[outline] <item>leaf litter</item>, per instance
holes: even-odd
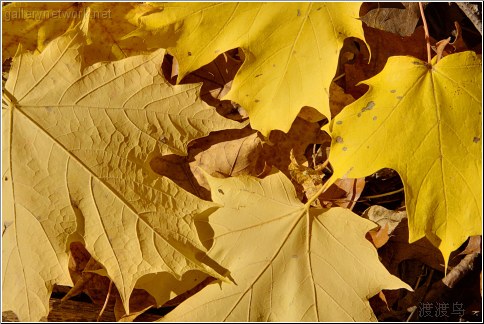
[[[188,153],[187,157],[181,157],[174,154],[154,157],[149,164],[149,168],[162,175],[171,178],[174,182],[203,199],[208,200],[211,196],[217,199],[230,199],[230,193],[233,188],[226,189],[223,185],[219,185],[215,188],[210,188],[206,179],[212,177],[204,175],[203,169],[213,176],[221,178],[211,180],[217,183],[222,183],[223,178],[229,181],[234,172],[227,172],[227,169],[242,170],[241,174],[246,174],[260,177],[265,179],[265,177],[271,177],[270,170],[270,166],[276,166],[290,178],[295,186],[297,196],[303,200],[309,198],[303,189],[297,178],[303,176],[305,177],[307,173],[312,173],[323,180],[329,178],[333,170],[333,166],[326,161],[331,141],[324,135],[317,135],[311,136],[320,126],[326,122],[320,115],[314,114],[309,109],[309,115],[305,116],[301,114],[302,122],[298,118],[292,126],[296,131],[290,130],[288,134],[272,132],[269,138],[257,135],[248,128],[240,131],[236,130],[220,130],[218,137],[213,133],[205,139],[196,140],[186,146]],[[391,274],[395,275],[414,286],[412,279],[422,275],[416,271],[412,272],[402,273],[398,268],[409,263],[411,259],[420,259],[427,269],[435,269],[442,271],[444,262],[438,258],[439,254],[435,252],[435,248],[431,244],[427,242],[424,249],[414,248],[420,241],[410,245],[407,243],[408,235],[401,231],[389,229],[389,225],[381,223],[380,230],[370,230],[367,234],[370,242],[378,242],[380,257],[383,256],[382,262],[389,269]],[[160,281],[164,282],[168,282],[166,276],[162,273],[148,275],[138,280],[137,288],[141,288],[155,296],[156,302],[148,302],[142,297],[143,293],[139,296],[138,292],[144,292],[135,288],[132,299],[134,303],[130,309],[132,315],[127,315],[123,312],[124,307],[118,307],[124,303],[117,294],[117,319],[125,318],[125,320],[132,320],[138,315],[137,311],[144,312],[148,308],[162,305],[167,299],[159,294],[162,288],[154,287],[152,283]],[[399,290],[392,291],[386,290],[383,295],[381,291],[379,295],[380,301],[387,298],[386,306],[378,309],[378,302],[374,302],[376,297],[370,300],[373,310],[380,319],[384,319],[389,316],[404,316],[408,308],[415,304],[416,297],[409,298],[404,296],[411,296],[412,292],[405,293],[405,290]],[[338,84],[339,89],[331,85],[330,94],[338,92],[337,96],[345,98],[336,110],[331,109],[333,117],[338,115],[342,108],[354,101],[354,97],[358,98],[361,94],[352,90],[352,85],[346,82],[353,72],[344,74],[343,77],[335,81],[334,85]],[[197,274],[189,272],[181,278],[181,281],[173,281],[174,287],[187,280],[191,276],[194,278],[192,287],[198,284],[200,287],[195,290],[190,290],[190,287],[184,287],[176,292],[174,288],[168,299],[175,298],[178,293],[182,297],[185,290],[185,298],[199,294],[205,294],[203,291],[205,285],[210,291],[211,287],[209,281],[203,280],[208,276],[200,272]],[[213,81],[214,86],[210,86],[206,89],[214,89],[206,91],[202,89],[202,96],[208,103],[213,98],[218,99],[220,93],[230,88],[232,80],[238,69],[237,65],[233,65],[225,70],[227,78],[220,82],[220,78]],[[346,208],[357,203],[356,210],[360,209],[361,202],[371,202],[373,198],[366,198],[376,196],[366,195],[361,192],[362,188],[358,190],[362,197],[358,198],[348,187],[343,187],[339,197],[343,202],[346,200]],[[235,119],[240,120],[240,109],[235,102],[225,102],[224,105],[222,115],[226,116],[235,111]],[[385,261],[385,256],[395,248],[395,238],[401,243],[404,252],[401,252],[397,258]],[[153,162],[167,157],[172,156],[172,163],[165,167],[165,171],[160,172]],[[222,60],[218,63],[218,68],[225,65],[229,59],[234,57],[234,52],[227,52],[219,56],[216,60]],[[209,219],[205,216],[199,220],[195,221],[198,234],[202,235],[207,228],[204,224]],[[208,240],[208,243],[202,239],[203,245],[213,253],[219,253],[213,241]],[[201,76],[205,84],[210,82],[209,79],[217,74],[209,72],[208,76],[202,72]],[[450,267],[457,264],[460,258],[453,255],[450,258]],[[192,82],[202,81],[196,73],[190,74],[185,78],[195,77]],[[170,168],[180,168],[180,165],[185,165],[185,169],[180,173],[173,172]],[[377,107],[370,104],[370,109],[365,109],[371,101],[361,106],[365,112],[372,109],[377,109]],[[372,47],[372,54],[385,53],[384,47],[374,52],[374,46],[368,41]],[[245,134],[249,137],[256,139],[255,144],[247,145],[247,140]],[[354,179],[341,179],[346,183],[350,185],[350,187],[354,186]],[[225,159],[211,158],[209,151],[215,156],[219,157],[221,153],[227,156]],[[218,106],[218,111],[221,112],[220,101],[212,101],[211,106]],[[161,134],[161,143],[171,139]],[[240,132],[233,141],[228,134],[232,133],[236,134]],[[291,161],[291,150],[295,148],[296,153]],[[376,231],[380,231],[380,236],[370,236]],[[336,120],[335,124],[340,125],[344,124],[342,120]],[[374,75],[379,69],[367,70]],[[428,282],[437,280],[427,275]],[[105,292],[107,291],[106,284],[101,289]],[[388,312],[388,306],[393,307],[392,312]],[[385,188],[384,182],[385,176],[380,180]],[[236,151],[245,152],[242,154],[234,154]],[[341,137],[341,141],[346,141],[346,137]],[[102,278],[106,282],[107,277],[99,276]],[[213,314],[213,317],[207,320],[212,320],[217,315]],[[346,66],[352,66],[352,63],[346,63]],[[200,170],[198,176],[194,170]],[[94,288],[103,286],[94,284]],[[358,52],[355,57],[362,57]],[[405,205],[404,201],[400,200],[400,204]],[[430,252],[420,253],[426,249]],[[361,182],[362,177],[359,182],[364,185],[365,181]],[[314,190],[317,186],[310,185]],[[140,8],[142,13],[146,8]],[[189,160],[192,160],[191,164],[195,167],[191,167]],[[209,189],[213,192],[207,195]],[[477,249],[473,247],[470,251],[474,251]],[[433,262],[431,256],[436,256]],[[259,313],[262,319],[264,313]],[[166,64],[167,60],[165,59],[162,64]],[[335,203],[332,199],[328,203]],[[12,224],[8,220],[5,224]],[[160,279],[155,279],[156,276],[160,276]],[[368,30],[364,24],[365,32]],[[244,208],[251,206],[238,206]],[[101,270],[102,275],[107,274]],[[209,68],[206,71],[214,71]],[[314,128],[314,132],[308,130]],[[409,251],[415,251],[409,255]],[[408,307],[404,307],[406,301]],[[396,306],[397,302],[402,305]],[[244,166],[240,169],[238,165]],[[225,282],[221,285],[228,285]],[[113,294],[116,296],[116,289]],[[357,84],[354,80],[352,84]],[[203,168],[198,167],[203,164]],[[134,301],[139,299],[139,303]],[[412,299],[412,303],[407,301]],[[287,179],[282,182],[290,181]],[[148,300],[152,297],[147,296]],[[379,33],[373,33],[375,36]],[[225,165],[224,162],[230,162]],[[214,235],[209,232],[208,235]],[[175,313],[169,316],[175,316]],[[399,53],[406,52],[404,50]],[[88,291],[87,287],[84,291]],[[183,303],[179,306],[183,307]],[[235,271],[233,276],[236,276]],[[172,276],[170,280],[174,279]],[[207,159],[203,158],[204,155]],[[396,91],[390,93],[396,93]]]

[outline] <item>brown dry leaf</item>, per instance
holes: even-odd
[[[440,57],[439,59],[453,53],[458,52],[462,52],[468,50],[468,48],[464,41],[462,37],[462,33],[460,25],[456,20],[454,23],[455,29],[451,34],[456,37],[453,42],[450,42],[450,37],[446,39],[440,41],[435,44],[432,48]]]
[[[279,168],[289,176],[290,155],[293,150],[295,161],[302,162],[306,161],[304,154],[307,146],[313,143],[330,144],[330,138],[326,133],[320,130],[319,124],[310,122],[298,117],[293,124],[290,131],[286,134],[276,130],[271,132],[270,139],[271,143],[262,143],[259,135],[250,129],[234,130],[215,132],[208,137],[196,140],[190,146],[187,157],[181,157],[173,155],[167,155],[155,158],[150,163],[152,168],[156,173],[168,177],[184,189],[204,199],[210,199],[210,192],[206,181],[201,169],[213,176],[220,177],[234,176],[243,174],[256,176],[260,176],[273,166]]]
[[[314,108],[305,106],[300,111],[298,115],[298,117],[312,123],[317,122],[324,119],[326,117]],[[331,89],[330,91],[330,97],[331,95]]]
[[[199,146],[189,152],[194,155],[194,161],[190,163],[190,167],[195,177],[199,180],[199,184],[208,189],[210,188],[205,178],[200,169],[202,169],[211,175],[216,177],[223,178],[231,176],[246,175],[257,175],[262,171],[259,160],[262,149],[262,142],[257,133],[249,129],[238,131],[242,134],[250,134],[235,140],[225,140],[220,142],[221,139],[226,139],[226,135],[222,132],[213,136],[199,140]],[[212,144],[214,140],[215,144]]]
[[[291,176],[291,179],[297,183],[302,186],[304,195],[308,199],[314,196],[319,190],[322,186],[322,180],[324,176],[323,172],[319,170],[315,170],[306,166],[299,164],[296,160],[294,156],[293,151],[290,151],[290,159],[291,161],[288,167],[288,170]],[[313,204],[316,207],[321,207],[321,204],[317,198]]]
[[[230,89],[231,83],[243,62],[234,58],[235,54],[238,50],[231,50],[216,57],[213,61],[188,75],[184,78],[180,84],[204,82],[201,89],[201,98],[211,104],[210,99],[220,99],[226,95]]]
[[[330,87],[330,91],[329,95],[331,115],[334,117],[346,106],[350,104],[355,101],[355,98],[350,94],[345,93],[344,89],[338,85],[334,82],[332,82]]]
[[[361,194],[365,186],[365,178],[347,178],[336,180],[334,184],[329,187],[320,197],[324,207],[328,208],[337,206],[352,209],[355,205]]]
[[[455,40],[451,44],[454,48],[454,52],[460,52],[464,51],[469,50],[469,48],[465,42],[462,36],[462,30],[460,25],[456,20],[454,23],[455,27],[455,31],[453,33],[454,37],[455,35]],[[452,53],[447,53],[450,54]]]
[[[451,37],[446,38],[448,39],[441,40],[436,43],[435,46],[432,47],[437,54],[437,62],[442,58],[446,47],[450,44]]]
[[[385,224],[384,226],[377,229],[370,230],[367,235],[367,237],[373,244],[377,249],[381,247],[387,243],[389,239],[388,230],[388,224]]]
[[[369,235],[372,241],[376,248],[380,248],[387,243],[389,239],[391,234],[402,220],[407,217],[406,211],[396,211],[390,210],[378,205],[375,205],[370,207],[363,212],[362,217],[367,218],[379,225],[378,229],[370,231]]]
[[[311,144],[321,144],[326,147],[329,146],[331,139],[328,134],[322,131],[318,123],[312,123],[298,117],[292,125],[288,133],[276,130],[272,131],[267,142],[264,143],[263,148],[263,158],[268,166],[273,166],[283,172],[286,176],[290,177],[289,169],[288,168],[291,162],[290,157],[291,149],[295,158],[298,163],[301,164],[307,160],[304,155],[307,147]]]
[[[68,265],[69,273],[74,283],[78,281],[81,277],[83,271],[90,260],[91,256],[89,252],[85,249],[84,245],[80,242],[72,242],[70,245],[70,252],[69,261]]]
[[[89,253],[80,242],[73,242],[70,247],[71,253],[69,263],[69,270],[74,283],[74,285],[62,299],[64,301],[81,293],[86,293],[94,303],[100,305],[104,304],[110,282],[109,278],[91,271],[101,270],[105,269],[95,259],[91,257]],[[86,263],[86,256],[90,257]]]
[[[210,105],[216,108],[218,113],[228,118],[236,120],[241,120],[248,117],[247,113],[241,106],[234,102],[229,100],[221,100],[222,97],[229,92],[233,80],[238,70],[242,64],[242,60],[238,58],[238,50],[234,49],[221,54],[211,62],[186,76],[179,84],[196,83],[203,83],[201,89],[201,98]],[[171,56],[163,63],[163,68],[166,76],[170,75],[171,82],[175,84],[177,80],[179,66],[176,58]]]
[[[210,196],[206,194],[206,190],[200,186],[190,170],[189,161],[187,157],[173,154],[165,155],[153,158],[150,162],[151,169],[159,175],[165,176],[187,191],[203,199],[209,200]]]
[[[361,20],[371,27],[403,36],[408,36],[412,35],[420,18],[419,4],[416,2],[402,2],[403,8],[381,8],[379,3],[377,8],[369,11],[363,16],[359,18]]]
[[[375,205],[370,207],[363,212],[362,216],[376,223],[382,227],[386,227],[388,231],[388,235],[392,234],[392,233],[398,225],[403,219],[407,218],[407,214],[406,211],[398,211],[390,210],[378,205]]]
[[[403,260],[416,259],[429,267],[439,271],[444,272],[444,260],[441,252],[428,241],[425,237],[411,244],[408,243],[408,229],[407,218],[404,218],[398,225],[393,232],[388,242],[379,249],[379,253],[381,261],[389,271],[391,274],[398,274],[398,266]],[[449,268],[450,268],[459,262],[459,258],[455,258],[457,253],[453,252],[449,261]]]
[[[332,185],[312,203],[316,207],[321,207],[328,208],[337,206],[350,209],[354,207],[364,188],[365,184],[365,178],[360,178],[358,179],[339,179]],[[302,187],[302,192],[305,196],[307,200],[315,195],[321,188],[323,183],[324,173],[320,170],[319,165],[314,169],[298,163],[291,150],[290,155],[291,162],[288,167],[288,170],[292,180]]]
[[[213,133],[208,137],[194,141],[190,146],[187,157],[182,157],[174,155],[161,156],[152,160],[151,165],[152,169],[159,174],[168,177],[184,189],[206,200],[210,200],[210,189],[206,180],[202,172],[204,171],[215,177],[224,177],[235,176],[243,174],[257,176],[263,171],[263,162],[260,157],[262,150],[262,142],[258,135],[255,131],[246,128],[241,130],[229,130]]]

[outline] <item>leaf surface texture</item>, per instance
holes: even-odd
[[[159,4],[159,10],[140,18],[141,28],[129,35],[142,37],[153,47],[163,46],[178,59],[179,65],[179,80],[189,73],[212,61],[222,52],[239,47],[244,51],[245,61],[234,79],[230,92],[223,98],[235,101],[248,111],[252,127],[267,135],[273,128],[287,132],[302,107],[307,106],[313,107],[331,119],[328,96],[330,84],[336,72],[339,52],[345,38],[350,37],[364,38],[361,22],[357,20],[361,2],[352,3],[209,3]]]
[[[27,53],[15,57],[6,86],[8,105],[3,111],[3,210],[4,228],[2,250],[3,290],[10,292],[4,295],[3,306],[16,312],[20,320],[37,320],[48,313],[48,300],[53,284],[70,282],[67,272],[67,237],[75,231],[84,240],[87,249],[95,259],[103,265],[119,291],[127,311],[129,298],[138,278],[151,273],[166,272],[178,279],[189,270],[199,270],[219,278],[220,274],[198,260],[205,250],[198,238],[193,220],[194,215],[210,214],[217,208],[216,204],[204,201],[186,192],[166,178],[161,178],[151,170],[149,163],[152,158],[167,152],[185,154],[187,143],[214,130],[240,127],[238,123],[223,118],[199,99],[199,85],[172,86],[165,81],[160,70],[165,50],[158,50],[150,55],[133,57],[110,63],[100,63],[81,69],[87,22],[87,17],[80,26],[51,42],[40,55]]]
[[[399,279],[389,274],[379,261],[376,251],[365,237],[365,233],[376,225],[343,208],[321,209],[308,209],[298,200],[292,183],[280,171],[261,179],[246,176],[224,179],[209,177],[213,200],[224,205],[208,218],[213,229],[213,247],[208,254],[230,270],[235,284],[218,282],[208,286],[164,317],[164,321],[367,321],[376,320],[367,300],[382,289],[410,288]]]
[[[405,185],[405,198],[409,221],[409,241],[413,242],[425,236],[440,249],[447,264],[450,253],[458,248],[470,236],[482,234],[482,207],[482,65],[481,60],[474,52],[464,52],[446,56],[437,63],[435,57],[430,68],[420,60],[410,57],[391,57],[381,73],[366,81],[371,88],[364,96],[347,107],[331,122],[330,131],[333,138],[329,160],[334,167],[335,177],[364,177],[384,167],[394,168],[400,175]]]

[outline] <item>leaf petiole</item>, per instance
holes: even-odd
[[[427,49],[428,63],[430,66],[431,62],[431,52],[430,39],[427,22],[425,16],[423,7],[422,2],[419,2],[419,6],[422,19],[424,27],[425,34],[425,38],[427,45]]]

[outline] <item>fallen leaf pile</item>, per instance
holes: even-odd
[[[49,316],[51,293],[60,287],[70,287],[61,301],[85,293],[97,305],[110,307],[117,321],[132,321],[152,309],[177,306],[158,320],[167,321],[377,321],[375,297],[390,310],[378,312],[382,319],[415,306],[422,286],[397,272],[400,264],[412,257],[445,274],[450,266],[454,285],[462,278],[480,250],[482,211],[482,91],[481,56],[466,49],[462,39],[444,43],[430,63],[411,56],[390,56],[372,42],[385,33],[397,33],[411,40],[420,34],[418,6],[408,4],[397,8],[371,8],[360,18],[361,3],[2,3],[3,48],[2,127],[2,311],[13,311],[20,321],[38,321]],[[370,200],[393,193],[371,194],[365,177],[387,167],[398,172],[404,187],[392,191],[405,193],[399,211],[389,211]],[[396,52],[419,53],[420,49],[400,47]],[[368,91],[357,88],[364,75]],[[456,252],[472,236],[466,251]],[[363,202],[371,206],[361,217]]]

